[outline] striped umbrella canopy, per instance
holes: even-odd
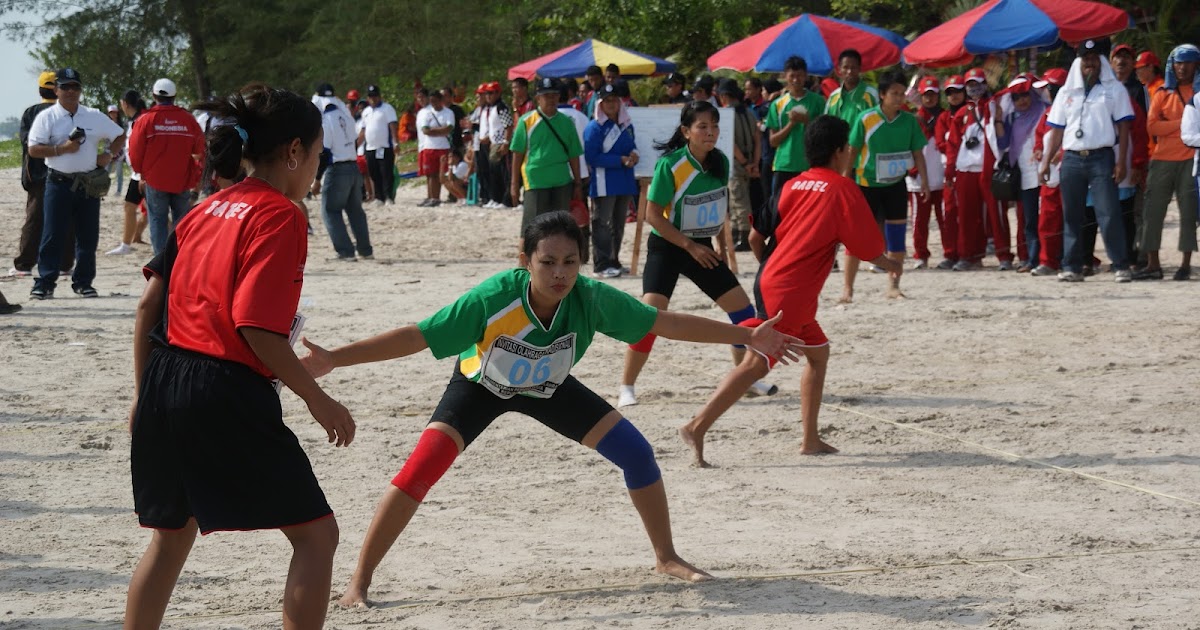
[[[536,76],[562,78],[567,77],[577,78],[585,76],[587,68],[594,65],[603,68],[610,64],[615,64],[620,67],[622,76],[643,76],[669,73],[676,71],[676,64],[659,58],[626,49],[593,39],[588,39],[576,44],[556,51],[510,68],[507,75],[510,80],[520,77],[531,79]]]
[[[841,51],[850,48],[858,50],[863,58],[863,70],[867,71],[895,64],[900,61],[900,51],[909,44],[906,39],[888,30],[845,20],[809,14],[801,14],[724,48],[708,58],[709,70],[730,69],[741,72],[781,72],[788,57],[795,55],[804,58],[810,74],[832,76],[837,57]]]
[[[1111,35],[1132,27],[1132,19],[1126,11],[1103,3],[1084,0],[989,0],[981,5],[917,37],[902,53],[907,64],[937,67],[969,64],[975,56],[1031,48],[1053,48],[1063,42],[1074,42]]]

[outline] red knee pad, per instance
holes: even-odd
[[[390,483],[420,503],[428,492],[447,471],[459,453],[458,446],[450,436],[436,429],[425,429],[412,453],[400,471]]]
[[[648,333],[644,337],[636,343],[629,346],[630,349],[636,352],[645,353],[650,353],[657,337],[654,334]]]

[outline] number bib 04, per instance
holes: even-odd
[[[728,205],[728,187],[723,187],[717,190],[697,195],[687,195],[682,198],[680,231],[690,238],[701,238],[714,236],[720,232],[726,220]]]
[[[899,181],[907,176],[909,170],[914,164],[913,156],[911,151],[882,153],[876,155],[876,178],[879,183],[889,184]]]
[[[487,351],[481,371],[479,383],[499,397],[506,399],[519,394],[537,398],[549,398],[566,379],[574,362],[575,354],[575,333],[571,333],[558,339],[547,347],[535,346],[507,335],[499,336]]]

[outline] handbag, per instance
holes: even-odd
[[[85,173],[75,174],[73,183],[71,189],[72,192],[76,192],[81,189],[89,197],[98,199],[108,194],[111,183],[111,177],[107,170],[101,166]]]
[[[991,191],[994,198],[1000,201],[1019,201],[1021,190],[1021,174],[1018,166],[1009,164],[1007,150],[995,164],[991,180]]]

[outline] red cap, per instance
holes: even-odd
[[[919,91],[922,93],[933,91],[934,92],[940,92],[939,80],[934,76],[927,76],[922,78],[919,85]]]
[[[985,71],[981,68],[973,68],[966,73],[965,80],[966,82],[975,81],[981,82],[987,84],[987,79]]]
[[[1007,86],[1006,91],[1010,94],[1019,94],[1029,92],[1032,88],[1032,82],[1029,76],[1022,74],[1014,78]]]
[[[952,75],[947,81],[945,85],[945,89],[955,89],[962,90],[965,86],[965,82],[962,75]]]
[[[1066,83],[1068,72],[1060,68],[1053,68],[1045,72],[1041,80],[1033,83],[1033,87],[1037,88],[1041,88],[1051,84],[1062,87]]]
[[[821,89],[825,97],[827,97],[835,90],[839,88],[841,84],[835,79],[831,77],[827,77],[821,81]]]
[[[488,83],[481,83],[476,90],[475,93],[478,94],[486,93],[488,90]]]
[[[502,92],[500,81],[494,81],[487,84],[488,91],[495,92]]]
[[[1115,46],[1110,53],[1110,59],[1116,56],[1122,52],[1128,53],[1130,57],[1136,57],[1136,53],[1134,48],[1128,44],[1120,44]]]
[[[1160,67],[1162,66],[1161,62],[1154,52],[1150,51],[1145,51],[1137,55],[1135,62],[1135,68],[1140,68],[1150,66]]]
[[[359,90],[353,89],[348,91],[346,95],[346,100],[349,102],[357,102],[360,98]]]

